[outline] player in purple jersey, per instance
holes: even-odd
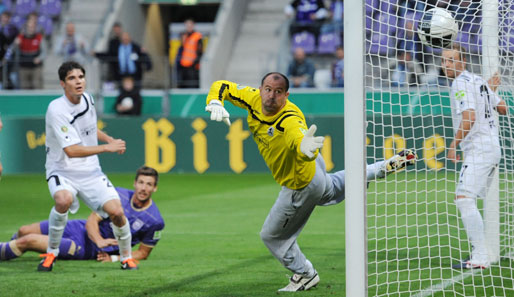
[[[164,222],[157,207],[151,198],[152,194],[157,190],[158,174],[155,169],[144,166],[137,171],[133,190],[121,188],[116,188],[119,195],[126,216],[129,221],[132,237],[132,246],[139,244],[138,250],[132,252],[133,259],[142,260],[147,258],[159,240],[164,226]],[[81,260],[96,259],[100,261],[106,261],[119,262],[117,242],[112,231],[110,219],[103,219],[93,211],[87,220],[69,220],[65,228],[60,246],[59,259],[66,259]],[[0,242],[0,261],[12,259],[20,256],[27,251],[45,252],[48,242],[48,220],[22,226],[9,242]]]

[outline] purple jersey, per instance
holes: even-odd
[[[137,209],[132,205],[131,200],[134,191],[122,188],[116,188],[120,198],[125,215],[128,219],[130,224],[132,236],[132,247],[140,242],[148,246],[155,246],[160,238],[161,231],[164,227],[164,222],[157,207],[153,202],[148,206],[143,209]],[[118,251],[118,246],[113,246],[100,249],[89,239],[85,226],[87,220],[69,220],[66,225],[61,242],[59,247],[60,251],[58,257],[60,259],[70,259],[81,260],[96,259],[98,252],[103,251],[110,253],[114,253]],[[109,218],[99,222],[99,227],[102,237],[107,238],[114,238]],[[48,236],[48,221],[41,221],[40,225],[41,233]]]
[[[131,201],[134,192],[135,191],[117,187],[116,189],[119,195],[124,212],[129,221],[132,237],[132,246],[141,243],[152,247],[156,245],[161,236],[161,232],[164,227],[164,222],[160,213],[153,200],[150,205],[140,209],[136,208]],[[100,233],[105,238],[114,238],[113,232],[110,223],[111,223],[110,219],[104,219],[99,223]],[[102,249],[103,251],[111,253],[118,250],[118,246],[112,246]]]
[[[59,246],[59,252],[58,259],[63,259],[84,260],[95,259],[99,249],[88,237],[85,225],[87,220],[69,220],[66,224],[61,242]],[[49,225],[47,220],[40,222],[40,230],[43,235],[48,235],[48,229]]]

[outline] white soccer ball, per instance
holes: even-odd
[[[431,47],[441,48],[448,48],[457,37],[458,29],[458,25],[451,13],[445,9],[436,7],[426,11],[419,24],[417,32],[422,43]]]
[[[120,103],[121,106],[127,108],[132,108],[133,106],[133,99],[129,97],[125,97],[125,99],[124,97]]]

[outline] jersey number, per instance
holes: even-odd
[[[487,120],[491,118],[492,114],[490,100],[490,95],[487,87],[485,86],[487,85],[481,85],[480,88],[480,92],[482,96],[482,97],[487,99],[485,103],[485,112],[484,116]],[[493,119],[489,120],[489,124],[490,128],[493,128],[495,126],[494,121],[494,119]]]
[[[485,118],[490,118],[492,114],[491,111],[490,101],[490,97],[488,89],[486,86],[487,85],[481,85],[480,88],[480,92],[482,96],[483,97],[487,99],[485,106]]]

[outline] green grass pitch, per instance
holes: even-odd
[[[263,174],[222,174],[188,175],[173,174],[161,175],[158,190],[153,197],[160,209],[166,224],[161,240],[147,260],[141,262],[139,271],[121,271],[118,264],[92,261],[58,261],[51,273],[37,273],[38,254],[32,252],[12,261],[0,262],[0,296],[259,296],[292,295],[287,293],[276,293],[277,289],[287,284],[290,273],[275,260],[259,238],[260,228],[280,189],[269,173]],[[457,274],[443,267],[451,252],[430,245],[434,242],[413,242],[400,236],[393,247],[387,240],[369,243],[379,251],[370,255],[370,259],[392,259],[384,265],[393,265],[396,272],[378,274],[370,279],[370,295],[409,296],[431,285],[430,277],[447,279]],[[301,249],[314,264],[322,280],[317,288],[300,294],[304,296],[345,296],[345,231],[344,203],[334,206],[317,208],[299,238]],[[1,208],[0,241],[7,241],[19,226],[46,219],[53,203],[42,175],[4,176],[0,182]],[[391,203],[384,204],[383,210],[380,203],[389,199],[407,199],[411,191],[434,188],[442,181],[428,177],[421,180],[412,174],[400,173],[387,179],[392,183],[380,182],[370,184],[370,189],[378,194],[368,197],[384,212],[398,212],[396,220],[404,225],[412,219],[411,214],[416,212],[415,203],[402,210],[389,208]],[[500,281],[513,295],[512,282],[505,281],[513,269],[493,268],[490,273],[497,277],[482,278],[480,273],[462,281],[460,287],[453,286],[433,296],[454,296],[451,292],[456,290],[480,296],[493,296],[494,288],[487,281]],[[108,174],[114,185],[132,188],[133,174]],[[428,194],[423,199],[444,203],[448,196],[436,191],[424,191]],[[369,232],[375,238],[385,237],[391,230],[379,227]],[[82,202],[79,214],[70,215],[70,219],[87,217],[89,210]],[[486,286],[476,291],[470,284],[478,285],[481,278]],[[368,266],[371,274],[386,266]],[[382,252],[382,247],[397,251],[394,255]],[[392,223],[378,219],[377,223],[386,227]],[[408,267],[417,269],[417,275],[407,272]],[[438,216],[424,215],[429,219],[437,220]],[[388,281],[395,282],[392,287],[384,284]],[[440,253],[437,258],[432,255],[436,250]]]

